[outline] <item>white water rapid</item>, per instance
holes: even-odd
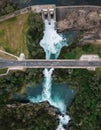
[[[46,54],[46,59],[51,59],[52,57],[50,56],[53,55],[55,56],[53,58],[56,59],[59,55],[61,48],[65,45],[66,45],[65,39],[61,38],[63,37],[58,34],[57,33],[55,29],[54,30],[55,26],[54,20],[51,20],[50,25],[48,21],[49,20],[45,20],[45,25],[44,36],[42,40],[40,41],[40,45],[43,47]]]
[[[67,125],[70,119],[70,118],[66,113],[66,107],[65,103],[61,100],[60,101],[57,96],[57,99],[53,100],[51,97],[51,93],[52,79],[52,75],[54,68],[47,69],[45,68],[43,72],[44,76],[43,88],[42,95],[37,96],[36,98],[34,97],[35,98],[30,98],[30,101],[35,103],[37,102],[48,101],[52,106],[56,107],[60,111],[61,115],[58,115],[59,120],[59,124],[56,130],[65,130],[63,126],[63,125]],[[58,57],[62,47],[66,45],[67,45],[66,40],[67,39],[65,39],[57,33],[54,26],[55,26],[54,20],[52,19],[50,23],[50,25],[48,21],[49,20],[45,20],[45,27],[43,39],[40,42],[41,48],[42,46],[46,54],[46,59],[56,59]]]

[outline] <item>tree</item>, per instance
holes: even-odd
[[[15,9],[14,8],[9,2],[5,8],[5,12],[8,14],[14,12]]]
[[[29,14],[28,21],[29,29],[28,30],[26,38],[27,36],[27,44],[29,52],[29,57],[32,58],[39,58],[39,59],[43,57],[43,50],[40,46],[39,43],[43,36],[43,30],[44,26],[41,16],[38,14],[32,12]]]

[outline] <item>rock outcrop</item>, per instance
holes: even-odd
[[[97,7],[74,7],[57,8],[57,12],[61,14],[57,14],[57,19],[58,23],[57,21],[58,30],[61,31],[67,30],[71,29],[82,30],[84,33],[82,37],[82,42],[86,41],[87,42],[93,43],[95,42],[99,44],[100,42],[101,44],[101,29],[100,31],[101,25],[101,8],[96,6]]]

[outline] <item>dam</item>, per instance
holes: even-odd
[[[56,21],[58,22],[62,20],[66,17],[69,17],[66,15],[71,15],[73,11],[74,12],[75,12],[76,15],[81,15],[79,16],[83,15],[90,16],[89,18],[91,18],[88,20],[93,20],[93,18],[94,15],[97,17],[94,17],[95,18],[97,19],[94,21],[98,21],[100,24],[101,16],[101,6],[94,6],[88,5],[72,6],[57,6],[53,4],[52,5],[48,4],[50,5],[35,5],[29,6],[25,8],[18,10],[13,13],[5,15],[0,17],[0,22],[14,17],[18,16],[18,15],[27,13],[31,11],[34,12],[38,13],[42,16],[43,20],[46,18],[48,18],[50,21],[50,18],[52,18]],[[77,16],[75,20],[79,18]]]
[[[48,4],[50,5],[32,5],[25,8],[23,8],[14,12],[10,14],[5,15],[0,17],[0,22],[1,22],[14,17],[27,13],[32,12],[30,11],[40,14],[40,17],[41,15],[44,23],[47,18],[50,24],[50,22],[51,17],[53,20],[54,18],[55,28],[60,32],[67,30],[73,29],[78,30],[86,30],[87,34],[85,35],[81,41],[82,44],[85,40],[85,42],[94,43],[96,42],[97,44],[101,43],[101,30],[100,32],[101,24],[101,6],[84,5],[76,6],[57,6],[53,4],[52,5]],[[95,38],[96,35],[96,40]]]

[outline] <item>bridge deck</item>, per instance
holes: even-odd
[[[25,60],[21,61],[15,60],[0,60],[0,68],[3,68],[16,67],[32,68],[53,68],[51,67],[56,68],[80,68],[95,67],[101,67],[101,61],[88,61],[72,60]]]

